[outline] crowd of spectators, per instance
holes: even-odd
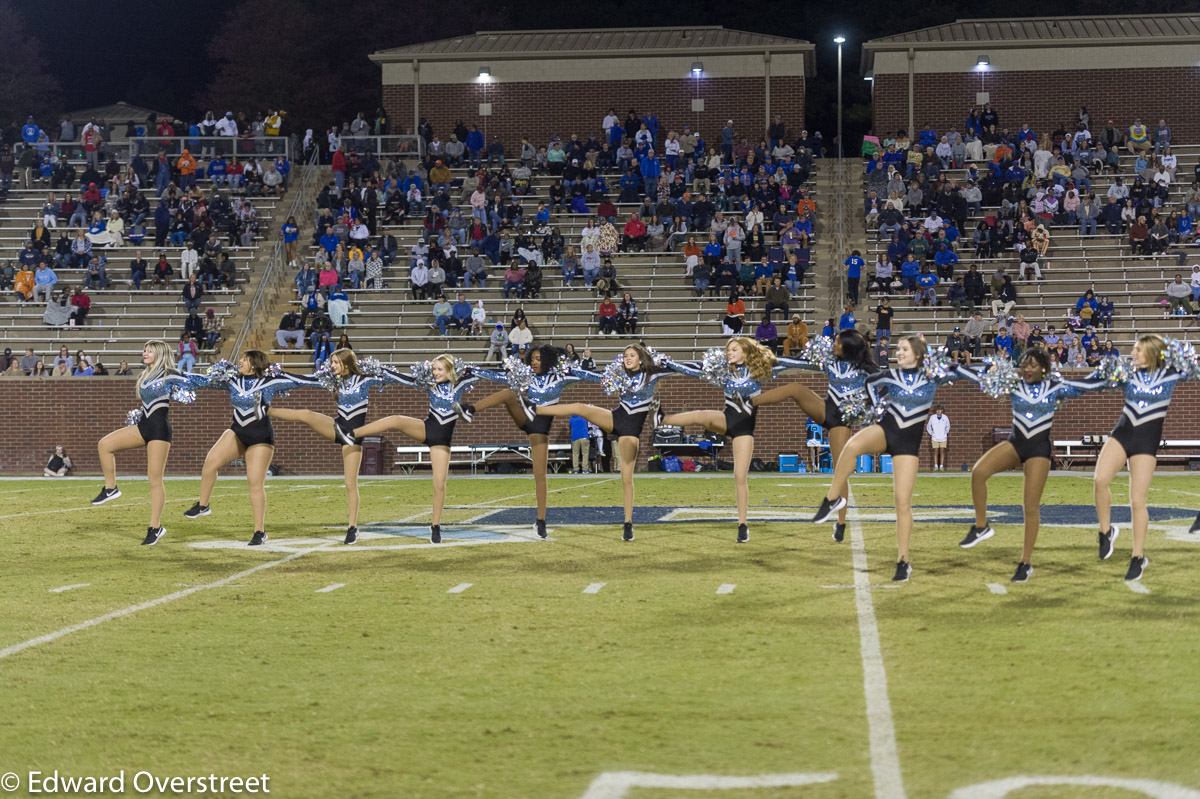
[[[51,358],[43,358],[37,355],[32,347],[26,348],[23,354],[14,354],[11,348],[5,348],[0,358],[0,377],[60,377],[127,376],[132,374],[128,362],[122,360],[117,368],[111,372],[98,358],[86,355],[82,350],[78,350],[72,355],[66,345],[61,345],[56,355]]]

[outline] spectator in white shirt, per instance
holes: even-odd
[[[930,213],[924,222],[923,227],[931,233],[935,235],[943,226],[943,222],[939,215],[935,211]]]
[[[937,406],[935,414],[929,417],[927,424],[927,431],[930,436],[935,470],[945,471],[945,457],[948,445],[948,436],[950,429],[950,419],[945,415],[943,406]]]

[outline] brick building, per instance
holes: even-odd
[[[76,474],[99,474],[96,441],[124,423],[126,412],[137,404],[133,378],[6,378],[0,382],[0,405],[6,408],[45,409],[27,423],[11,425],[0,446],[0,474],[38,474],[57,444],[63,444],[74,462]],[[989,400],[975,385],[955,384],[940,389],[936,398],[953,421],[948,457],[949,471],[971,464],[995,442],[994,430],[1008,431],[1011,421],[1010,402]],[[174,438],[167,469],[170,474],[198,476],[207,450],[230,424],[231,413],[228,393],[202,390],[193,405],[171,407]],[[276,464],[288,474],[341,474],[340,447],[319,437],[301,423],[276,421]],[[1064,440],[1109,433],[1121,414],[1121,392],[1106,392],[1075,398],[1056,416],[1053,438]],[[806,417],[792,402],[760,409],[754,453],[765,461],[775,461],[781,452],[804,452]],[[666,412],[722,408],[723,393],[704,382],[674,376],[659,383],[658,393]],[[525,440],[502,407],[479,413],[473,423],[456,425],[455,444],[514,442]],[[1195,439],[1195,420],[1200,410],[1200,383],[1178,386],[1163,431],[1167,439]],[[371,394],[370,420],[397,413],[424,418],[429,406],[423,393],[401,388]],[[275,401],[280,407],[307,408],[325,414],[334,414],[333,397],[318,390],[299,390]],[[564,399],[613,406],[615,401],[593,384],[579,384],[570,388]],[[145,449],[118,454],[119,474],[145,473]],[[824,376],[797,372],[784,375],[779,380],[800,382],[823,396],[827,387]],[[397,433],[388,433],[384,460],[389,472],[395,446],[412,443]],[[551,428],[551,443],[569,442],[568,424],[561,419]],[[650,427],[643,432],[640,466],[650,450]],[[922,469],[932,464],[927,439],[921,454]],[[473,393],[483,397],[497,387],[481,385]],[[223,473],[238,474],[240,470],[230,466]],[[721,459],[733,460],[727,449]]]
[[[1200,82],[1200,16],[1193,14],[966,20],[872,40],[863,45],[861,68],[864,77],[873,77],[873,122],[879,136],[904,128],[911,133],[930,123],[940,132],[955,124],[961,131],[970,107],[989,99],[1003,126],[1016,130],[1026,121],[1038,132],[1053,130],[1061,123],[1071,130],[1081,105],[1087,107],[1094,133],[1112,118],[1120,130],[1128,127],[1136,114],[1151,129],[1161,117],[1168,121],[1176,141],[1200,141],[1200,109],[1189,90]]]
[[[510,156],[518,151],[522,136],[542,145],[556,132],[565,139],[572,133],[600,135],[602,119],[611,106],[622,120],[630,109],[657,114],[662,132],[691,125],[707,143],[720,146],[720,129],[732,118],[737,132],[755,139],[765,136],[768,123],[777,114],[796,135],[805,125],[805,78],[814,74],[814,45],[805,41],[711,27],[477,32],[473,35],[386,50],[370,55],[381,68],[383,104],[397,132],[414,131],[420,119],[427,118],[444,142],[459,119],[468,127],[477,123],[489,141],[497,134]]]

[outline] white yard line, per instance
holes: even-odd
[[[801,773],[765,774],[750,776],[730,776],[703,774],[693,775],[674,775],[634,772],[605,772],[596,777],[581,799],[625,799],[633,788],[653,788],[703,791],[785,787],[792,787],[831,782],[838,778],[837,773]]]
[[[600,583],[591,583],[581,592],[584,594],[598,594],[602,588],[607,584],[600,581]]]
[[[57,587],[58,588],[49,589],[49,592],[54,593],[63,593],[74,589],[88,587],[90,583],[83,583],[81,584],[74,584]]]
[[[736,584],[721,584],[716,590],[716,594],[721,595],[734,593],[733,592],[736,587]]]
[[[869,738],[869,749],[876,799],[906,799],[887,685],[887,677],[882,654],[877,620],[874,611],[862,525],[855,513],[848,518],[854,571],[855,601],[860,632],[860,643]],[[850,506],[856,505],[851,489],[848,494]]]
[[[333,583],[327,586],[316,590],[315,593],[329,593],[341,588],[341,587],[345,587],[346,584],[342,583]]]
[[[185,589],[151,600],[126,607],[7,647],[0,650],[0,660],[32,648],[49,643],[68,635],[117,619],[182,599],[204,590],[220,587],[253,574],[291,561],[311,552],[324,548],[327,544],[322,545],[297,552],[281,559],[261,564],[213,582]]]
[[[1146,595],[1151,593],[1150,589],[1140,581],[1125,581],[1125,584],[1128,589],[1134,593]]]
[[[449,594],[457,594],[462,593],[474,585],[471,583],[461,583],[451,588],[446,592]]]
[[[1004,595],[1008,593],[1006,588],[1004,585],[997,583],[987,583],[987,587],[992,594],[1000,595]]]

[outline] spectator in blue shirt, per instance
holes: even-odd
[[[945,244],[939,244],[938,249],[934,259],[937,266],[937,274],[939,278],[947,280],[953,280],[954,267],[959,261],[957,254]]]
[[[639,161],[639,168],[643,181],[644,192],[647,197],[656,198],[658,182],[661,172],[661,164],[654,151],[651,147]]]
[[[922,266],[920,274],[916,281],[918,289],[917,292],[917,304],[927,303],[932,306],[937,306],[936,288],[939,282],[937,275],[931,273],[928,266]]]
[[[590,456],[590,448],[589,425],[586,419],[574,414],[569,421],[571,440],[573,474],[589,474]]]
[[[479,130],[477,126],[472,126],[466,137],[465,144],[468,151],[469,164],[472,168],[477,169],[481,168],[482,164],[481,157],[485,144],[483,135]]]
[[[901,263],[901,281],[908,295],[912,295],[917,288],[917,280],[920,275],[921,265],[913,253],[908,253],[905,260]]]
[[[333,232],[332,226],[326,225],[326,233],[320,238],[320,244],[331,257],[340,243],[340,239]]]
[[[854,304],[847,303],[844,307],[844,311],[839,320],[838,327],[838,331],[856,328],[857,321],[853,314]]]
[[[837,331],[834,330],[834,321],[831,317],[826,323],[822,330],[822,336],[828,338],[832,338]]]
[[[451,309],[453,323],[458,330],[466,330],[470,328],[471,320],[472,306],[465,299],[463,294],[459,293],[456,300]]]
[[[861,271],[865,263],[858,250],[854,250],[849,258],[844,262],[847,270],[847,294],[851,303],[856,305],[859,300],[859,288],[861,276]]]
[[[1006,353],[1011,359],[1013,348],[1013,343],[1006,328],[999,328],[994,340],[995,350],[996,354]]]

